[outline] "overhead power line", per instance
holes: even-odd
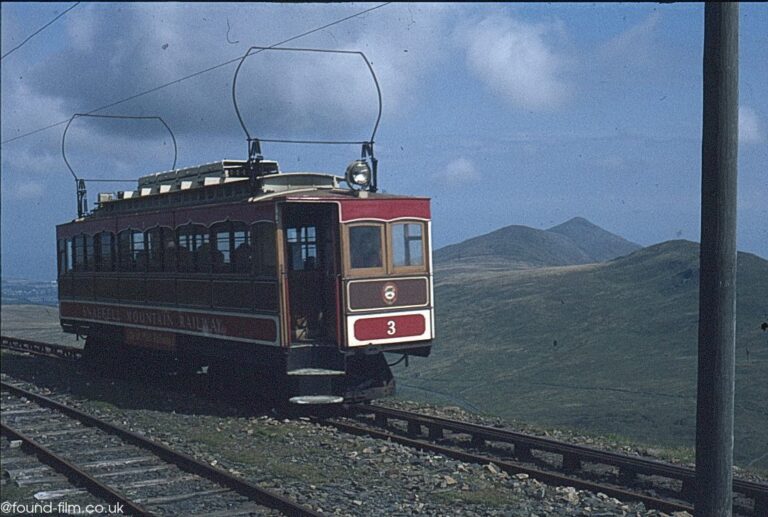
[[[241,56],[235,58],[158,86],[86,112],[86,114],[92,114],[158,91],[167,87],[187,80],[240,61],[243,57]],[[392,2],[386,2],[375,6],[302,33],[268,46],[267,48],[274,48],[307,36],[381,8]],[[67,123],[70,119],[66,119],[28,132],[0,142],[3,145]]]
[[[82,2],[76,2],[71,6],[34,32],[18,45],[0,57],[0,61],[1,60],[20,48],[35,36],[44,30],[77,6]]]

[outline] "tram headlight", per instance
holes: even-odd
[[[368,164],[365,160],[356,160],[347,167],[345,177],[347,183],[354,188],[356,186],[362,188],[366,188],[370,185],[371,179],[371,170]]]

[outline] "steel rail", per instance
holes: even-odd
[[[128,514],[150,516],[155,515],[140,505],[132,501],[120,492],[106,485],[71,462],[47,448],[30,437],[4,423],[0,423],[0,433],[14,440],[21,440],[22,448],[35,455],[42,461],[68,477],[70,481],[75,480],[83,484],[85,489],[94,495],[102,498],[110,504],[119,503],[123,505]]]
[[[61,412],[89,426],[96,427],[153,453],[165,461],[176,465],[182,469],[210,480],[221,485],[229,488],[253,501],[291,516],[309,516],[318,517],[320,514],[285,497],[265,489],[220,469],[133,432],[94,417],[88,414],[44,396],[29,391],[0,380],[0,385],[3,389]]]
[[[373,414],[377,426],[386,427],[389,419],[404,421],[408,424],[408,434],[413,437],[422,433],[422,427],[426,427],[431,440],[441,439],[443,431],[469,435],[474,446],[481,446],[485,441],[509,443],[514,445],[514,453],[517,458],[524,461],[532,458],[531,451],[536,450],[562,455],[563,470],[571,473],[580,469],[582,462],[618,467],[620,479],[629,481],[639,474],[664,477],[682,482],[682,489],[679,495],[683,500],[692,501],[695,490],[696,470],[687,467],[605,451],[593,448],[530,435],[518,432],[462,422],[445,418],[376,406],[355,406],[359,414]],[[768,515],[768,485],[745,480],[733,479],[733,490],[754,501],[754,515]]]
[[[357,435],[365,435],[380,439],[402,444],[413,448],[436,453],[469,463],[486,464],[492,463],[507,473],[524,473],[535,479],[547,484],[574,487],[580,489],[604,493],[609,496],[626,501],[636,501],[644,503],[647,507],[658,509],[665,512],[686,511],[692,514],[693,508],[686,504],[674,502],[645,495],[611,486],[588,481],[578,478],[541,470],[516,462],[471,453],[458,449],[435,444],[428,441],[405,437],[401,435],[360,426],[336,420],[317,420],[323,424],[331,425],[344,432]]]

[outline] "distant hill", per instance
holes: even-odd
[[[426,392],[445,393],[487,412],[532,423],[629,436],[652,443],[690,446],[694,444],[698,309],[698,243],[678,240],[643,248],[631,254],[602,263],[526,269],[487,270],[484,266],[438,269],[435,277],[436,339],[431,356],[395,371],[399,382]],[[768,317],[768,261],[747,253],[739,253],[737,287],[736,437],[735,452],[737,464],[768,468],[768,458],[764,453],[768,414],[768,335],[759,327]]]
[[[453,263],[452,265],[482,262],[506,267],[523,268],[574,265],[600,262],[628,254],[642,247],[604,230],[582,218],[574,218],[564,223],[547,230],[540,230],[524,226],[513,225],[436,250],[434,255],[435,263],[440,264]]]
[[[569,238],[594,262],[600,262],[627,255],[641,248],[641,246],[609,232],[581,217],[575,217],[566,222],[548,229],[547,231],[560,234]]]

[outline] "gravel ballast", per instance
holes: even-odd
[[[577,490],[571,487],[550,487],[521,474],[511,476],[491,464],[475,465],[367,437],[346,435],[331,427],[314,424],[308,417],[282,418],[269,411],[258,411],[170,388],[167,381],[112,380],[97,377],[78,363],[4,353],[2,379],[10,382],[30,384],[60,401],[154,439],[330,515],[525,515],[534,516],[589,515],[667,515],[636,503],[619,501],[603,494]],[[466,413],[456,408],[442,408],[389,399],[385,405],[488,425],[504,425],[502,421]],[[554,437],[567,441],[568,435]]]

